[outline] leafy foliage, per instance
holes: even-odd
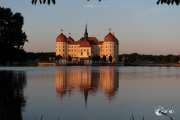
[[[22,29],[24,22],[23,18],[20,13],[17,13],[13,14],[11,10],[8,8],[0,8],[0,45],[12,47],[17,48],[23,48],[24,44],[27,40],[25,32],[22,31]]]
[[[19,13],[14,13],[8,8],[1,8],[0,6],[0,57],[1,55],[0,64],[3,61],[7,61],[11,59],[11,60],[17,55],[18,57],[18,53],[22,53],[23,51],[23,47],[25,43],[26,41],[27,43],[27,38],[25,33],[22,29],[24,22],[23,16]]]
[[[32,0],[32,4],[37,4],[39,2],[41,4],[46,4],[46,3],[50,5],[51,3],[55,4],[57,2],[54,0]]]
[[[125,54],[119,55],[119,61],[124,63],[128,65],[131,64],[137,65],[142,64],[163,64],[174,63],[174,64],[179,62],[180,58],[180,56],[178,55],[142,55],[137,53],[134,53],[130,54]]]
[[[180,0],[158,0],[157,3],[158,4],[166,4],[170,5],[170,4],[174,5],[173,4],[179,5],[180,4]],[[49,6],[51,3],[56,4],[56,0],[32,0],[32,4],[37,4],[39,2],[41,4],[46,4],[46,2]],[[100,2],[103,0],[96,0]],[[88,2],[92,0],[86,0]]]
[[[172,4],[173,5],[174,4],[179,5],[180,4],[180,0],[158,0],[157,3],[158,4],[168,4],[168,5]]]
[[[32,4],[34,4],[34,5],[38,3],[39,2],[41,4],[46,4],[46,2],[49,6],[51,3],[56,4],[56,0],[32,0]],[[100,2],[103,0],[96,0]],[[92,0],[86,0],[88,2]]]

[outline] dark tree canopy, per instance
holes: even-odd
[[[46,4],[50,5],[51,3],[56,4],[56,0],[32,0],[32,4],[37,4],[38,3],[42,4]],[[100,2],[103,0],[96,0]],[[92,0],[86,0],[88,2]]]
[[[133,54],[125,54],[119,55],[119,62],[125,63],[127,65],[134,65],[147,64],[145,65],[152,64],[175,64],[179,63],[180,59],[180,56],[178,55],[146,55],[135,53],[131,53]]]
[[[106,61],[106,57],[105,54],[102,58],[105,63]]]
[[[4,58],[4,62],[5,61],[9,60],[13,58],[13,56],[18,56],[17,52],[18,52],[22,51],[24,46],[25,42],[27,42],[27,38],[25,33],[22,29],[24,22],[23,16],[19,13],[14,13],[8,8],[1,8],[0,6],[0,55],[1,57],[0,61],[1,63]]]
[[[12,13],[11,9],[7,8],[0,8],[0,45],[7,46],[7,47],[11,47],[20,49],[23,48],[24,45],[27,40],[25,32],[22,31],[22,29],[24,22],[22,15],[19,13]]]
[[[112,63],[113,58],[110,54],[109,58],[109,62]]]
[[[47,4],[45,3],[50,4],[52,3],[55,4],[57,2],[54,0],[32,0],[32,4],[37,4],[39,2],[41,4]]]
[[[167,5],[174,4],[179,5],[180,4],[180,0],[158,0],[157,3],[158,4],[169,4]],[[51,3],[56,4],[56,0],[32,0],[32,4],[38,4],[36,3],[45,4],[47,3],[49,6]],[[100,2],[103,0],[96,0]],[[86,0],[88,2],[92,0]]]
[[[157,3],[158,4],[168,4],[168,5],[172,4],[173,5],[174,4],[179,5],[180,4],[180,0],[158,0]]]

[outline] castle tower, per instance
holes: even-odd
[[[116,62],[118,57],[118,52],[119,46],[118,48],[119,44],[117,38],[115,37],[113,33],[109,32],[105,37],[103,42],[101,51],[102,51],[100,56],[103,57],[101,56],[106,56],[106,57],[108,60],[111,55],[112,58],[112,62]]]
[[[67,56],[67,43],[68,45],[67,41],[67,37],[62,33],[56,38],[56,56],[61,56],[62,58],[66,58]]]

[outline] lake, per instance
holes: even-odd
[[[161,116],[157,116],[154,111],[160,106],[162,106],[167,110],[174,110],[170,115],[176,120],[180,120],[180,68],[172,67],[107,67],[100,67],[80,66],[72,67],[1,67],[0,70],[0,120],[38,120],[42,119],[47,120],[129,120],[132,115],[134,116],[135,120],[142,120],[143,115],[146,120],[163,120],[168,118]]]

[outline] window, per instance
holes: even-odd
[[[89,57],[89,52],[87,50],[87,54]]]

